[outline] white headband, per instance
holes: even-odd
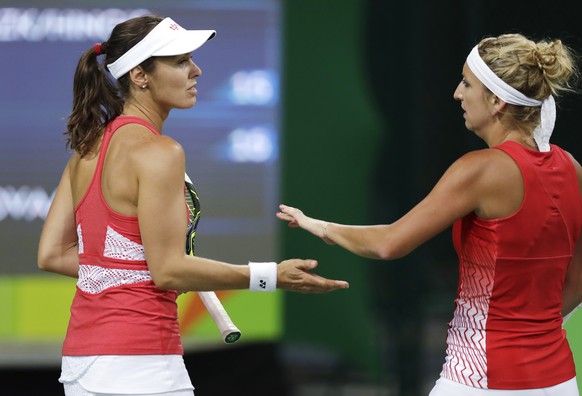
[[[170,18],[165,18],[139,42],[114,62],[106,66],[116,80],[152,56],[171,56],[189,53],[195,50],[215,36],[215,30],[186,30],[179,25]]]
[[[535,128],[533,133],[535,141],[540,151],[545,152],[550,150],[549,142],[555,123],[556,113],[555,102],[553,96],[549,96],[542,101],[534,99],[528,97],[505,82],[494,73],[481,58],[478,51],[478,46],[475,46],[468,56],[466,61],[467,65],[479,80],[493,93],[508,104],[523,106],[541,106],[541,117],[540,124]]]

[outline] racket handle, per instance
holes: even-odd
[[[241,333],[239,329],[234,324],[218,298],[214,292],[211,291],[207,292],[198,292],[198,295],[213,319],[220,331],[224,342],[227,343],[233,343],[239,340]]]

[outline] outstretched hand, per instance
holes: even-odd
[[[304,224],[304,223],[310,219],[304,215],[302,211],[296,208],[280,204],[279,206],[280,212],[276,212],[276,216],[280,219],[288,222],[288,226],[294,228],[299,227],[304,228],[300,226],[300,222]]]
[[[306,216],[302,211],[296,208],[281,204],[279,206],[280,211],[275,214],[280,220],[287,221],[289,227],[294,228],[298,227],[303,229],[322,239],[329,244],[335,244],[327,235],[326,229],[327,223],[323,221]]]
[[[284,290],[305,293],[323,293],[332,291],[338,289],[347,289],[349,286],[348,282],[328,279],[315,274],[310,271],[316,268],[318,264],[316,260],[289,259],[282,262],[278,265],[277,282],[278,287]]]

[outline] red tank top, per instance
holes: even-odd
[[[155,134],[160,135],[154,128],[143,120],[135,117],[121,116],[111,122],[105,130],[95,172],[87,192],[75,209],[75,214],[79,246],[79,277],[76,291],[71,308],[71,315],[63,350],[64,356],[151,354],[182,354],[183,350],[180,339],[176,304],[177,292],[162,290],[156,287],[149,272],[142,244],[137,217],[127,216],[114,212],[107,204],[102,194],[101,178],[105,156],[110,140],[118,128],[129,123],[144,125]]]
[[[573,358],[562,325],[562,292],[567,268],[572,258],[582,225],[582,203],[575,169],[568,154],[553,144],[549,153],[529,150],[514,142],[507,142],[495,148],[510,155],[520,168],[525,188],[522,206],[517,212],[505,219],[485,220],[471,214],[456,222],[453,228],[453,240],[459,259],[460,276],[454,316],[449,325],[446,360],[441,375],[451,380],[474,387],[496,389],[528,389],[552,386],[575,377]]]

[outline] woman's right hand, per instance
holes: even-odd
[[[278,265],[277,278],[277,287],[284,290],[305,293],[324,293],[339,289],[345,289],[349,288],[348,282],[344,281],[328,279],[311,272],[310,271],[316,268],[318,264],[316,260],[289,259],[282,262]]]
[[[312,218],[307,216],[299,209],[282,204],[279,205],[280,212],[277,212],[276,215],[280,220],[287,221],[289,227],[295,228],[299,227],[324,240],[328,244],[334,244],[334,242],[328,237],[326,228],[327,228],[328,223],[324,221]]]

